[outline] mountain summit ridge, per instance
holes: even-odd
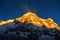
[[[31,12],[27,12],[27,13],[22,16],[23,17],[17,18],[15,19],[20,22],[24,22],[31,23],[37,26],[41,26],[39,27],[44,26],[45,26],[49,28],[55,28],[59,30],[60,30],[60,26],[59,28],[58,24],[57,24],[53,21],[54,20],[50,18],[46,19],[41,18],[36,15],[35,13]]]
[[[32,23],[32,24],[40,27],[44,26],[48,28],[54,28],[60,30],[60,26],[59,28],[58,24],[57,24],[53,21],[54,20],[50,18],[46,19],[41,18],[36,15],[36,14],[32,12],[28,12],[24,14],[24,15],[20,17],[15,19],[16,20],[12,19],[8,20],[9,21],[4,21],[0,22],[0,25],[4,25],[10,23],[11,22],[18,21],[16,22],[21,22]]]

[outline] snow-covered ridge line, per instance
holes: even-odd
[[[26,13],[21,17],[14,19],[16,20],[12,19],[5,21],[0,22],[0,26],[3,25],[5,25],[9,23],[17,21],[15,22],[25,22],[29,24],[29,23],[33,23],[32,24],[37,26],[42,27],[44,26],[48,28],[52,28],[55,29],[60,30],[60,29],[59,25],[54,22],[51,18],[45,19],[38,17],[35,13],[31,12],[28,12]]]

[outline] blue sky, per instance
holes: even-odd
[[[58,0],[0,0],[0,20],[6,20],[11,19],[15,19],[16,17],[20,17],[21,16],[28,11],[30,11],[34,12],[40,17],[45,18],[49,18],[49,17],[53,19],[54,19],[54,21],[60,25],[60,1]]]

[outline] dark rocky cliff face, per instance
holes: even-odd
[[[59,40],[60,38],[60,31],[59,31],[56,29],[51,29],[44,27],[39,27],[32,24],[22,23],[16,22],[12,22],[14,23],[5,24],[7,25],[0,26],[0,40]]]

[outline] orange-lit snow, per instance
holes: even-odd
[[[33,23],[31,24],[41,27],[45,26],[46,27],[51,28],[55,29],[53,28],[60,30],[60,26],[59,28],[58,24],[55,23],[51,18],[45,19],[38,17],[35,13],[31,12],[26,12],[28,13],[25,13],[22,17],[14,19],[19,22]],[[9,20],[0,22],[0,25],[4,25],[10,23],[10,22],[14,22],[14,20],[12,19]]]
[[[11,20],[3,21],[1,22],[0,25],[4,25],[15,21],[13,20],[9,19]]]

